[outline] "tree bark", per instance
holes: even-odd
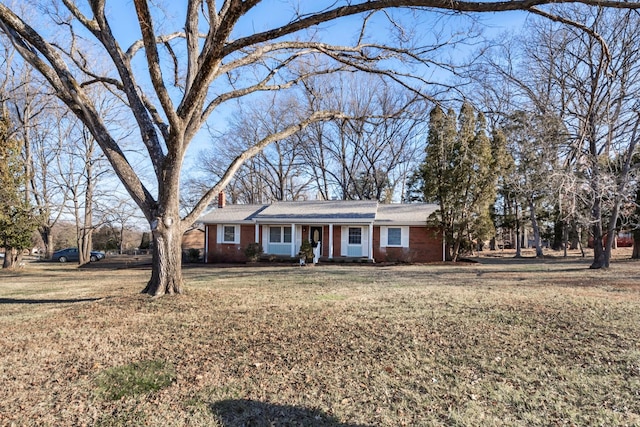
[[[541,245],[540,230],[535,211],[535,204],[532,198],[529,198],[530,219],[532,224],[532,227],[534,235],[534,243],[536,250],[536,257],[541,259],[544,255]]]
[[[521,246],[521,232],[519,214],[517,202],[516,201],[515,212],[515,217],[516,215],[515,224],[515,250],[516,248],[515,258],[520,258],[522,257]]]
[[[38,227],[38,231],[43,241],[45,249],[44,259],[51,260],[54,250],[53,236],[51,228],[48,224],[42,224]]]
[[[20,266],[22,258],[22,251],[15,248],[5,247],[5,256],[3,262],[3,269],[14,269]]]
[[[605,251],[603,245],[603,237],[601,221],[596,221],[592,227],[592,231],[594,251],[594,256],[593,261],[590,267],[592,269],[597,269],[605,267]],[[595,214],[593,217],[596,218]]]
[[[183,291],[183,279],[181,267],[181,257],[182,259],[181,247],[182,231],[180,227],[179,222],[167,215],[164,219],[160,218],[152,223],[153,246],[152,255],[152,274],[151,278],[142,292],[154,296],[161,296],[167,294],[181,294]]]

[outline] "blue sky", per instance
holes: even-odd
[[[413,29],[415,38],[422,38],[426,44],[432,40],[434,31],[460,31],[476,19],[488,36],[493,37],[504,31],[520,31],[527,14],[519,12],[478,14],[466,16],[460,15],[443,18],[441,14],[425,12],[413,13],[395,9],[390,12],[393,18]],[[270,0],[264,2],[241,19],[233,34],[237,38],[270,29],[286,23],[294,12],[289,0]],[[362,22],[362,16],[351,16],[323,25],[318,34],[322,39],[331,43],[344,44],[353,41]],[[117,11],[117,19],[112,21],[116,32],[126,40],[125,47],[139,37],[139,30],[131,0],[118,0],[118,2],[107,4],[122,4]],[[184,24],[184,11],[175,2],[167,12],[171,19],[158,19],[156,25],[165,32],[180,31]],[[393,27],[383,12],[377,12],[370,26],[371,37],[378,38],[377,42],[383,42]],[[190,146],[187,159],[187,169],[193,158],[197,159],[200,151],[207,146],[209,138],[207,133],[203,130]],[[459,59],[469,54],[474,47],[462,45],[447,53]],[[323,4],[332,4],[333,0],[315,0],[311,2],[300,2],[303,6],[312,5],[313,10],[321,10]],[[222,118],[232,110],[230,106],[222,109]],[[143,65],[141,55],[137,63]],[[225,123],[221,119],[218,123]]]
[[[397,9],[389,12],[393,19],[412,31],[411,41],[420,39],[425,45],[432,42],[436,32],[452,32],[461,31],[477,19],[488,36],[496,36],[501,32],[509,30],[517,31],[521,29],[526,17],[525,13],[499,13],[468,15],[459,15],[444,17],[440,14],[428,12],[409,12]],[[235,38],[274,28],[289,21],[293,12],[293,5],[298,3],[304,8],[321,10],[323,6],[333,4],[334,0],[293,1],[285,0],[266,0],[253,11],[243,17],[233,33]],[[110,22],[124,50],[138,38],[140,33],[132,0],[115,0],[107,2],[107,8],[111,9]],[[354,40],[362,20],[362,16],[351,16],[323,25],[317,36],[330,43],[347,44]],[[166,18],[158,16],[155,23],[156,29],[164,33],[181,31],[184,26],[184,2],[165,1]],[[377,12],[370,26],[370,41],[384,42],[394,28],[384,12]],[[189,150],[185,170],[192,168],[192,159],[197,159],[200,150],[207,146],[209,138],[206,131],[202,131],[193,142]],[[455,50],[451,50],[446,54],[459,58],[469,54],[473,46],[457,45]],[[142,55],[138,55],[134,66],[143,67],[147,66]],[[220,123],[224,124],[224,118],[232,109],[223,108]],[[147,79],[138,79],[142,84]],[[172,78],[169,73],[166,78]]]

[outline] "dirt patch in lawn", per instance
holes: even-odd
[[[640,262],[617,262],[607,271],[588,270],[588,260],[500,262],[463,265],[383,266],[365,268],[342,265],[307,267],[270,266],[223,268],[204,266],[186,268],[187,291],[185,295],[155,299],[139,294],[150,274],[146,268],[81,269],[49,263],[30,264],[18,273],[0,272],[0,425],[294,426],[507,425],[640,425]]]

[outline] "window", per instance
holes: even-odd
[[[270,227],[270,231],[269,240],[270,243],[280,243],[281,241],[281,228],[279,227]]]
[[[292,230],[290,226],[286,226],[282,227],[278,226],[270,226],[269,229],[269,243],[292,243]]]
[[[393,228],[389,227],[387,231],[387,235],[388,239],[387,242],[387,246],[402,246],[402,229],[400,228]]]
[[[236,243],[236,227],[232,225],[227,225],[223,226],[223,243]]]
[[[362,242],[362,229],[359,227],[355,228],[351,227],[348,230],[348,244],[353,245],[360,245]]]
[[[380,241],[381,247],[398,247],[409,248],[409,226],[403,226],[389,227],[381,226],[380,229]]]

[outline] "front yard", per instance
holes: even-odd
[[[315,267],[270,266],[219,268],[210,266],[186,267],[187,295],[154,299],[139,294],[149,276],[148,269],[79,269],[53,263],[29,264],[21,273],[0,272],[0,425],[294,426],[505,425],[640,425],[640,262],[617,260],[609,271],[588,271],[588,260],[513,261],[504,257],[477,264],[408,266],[319,265]]]

